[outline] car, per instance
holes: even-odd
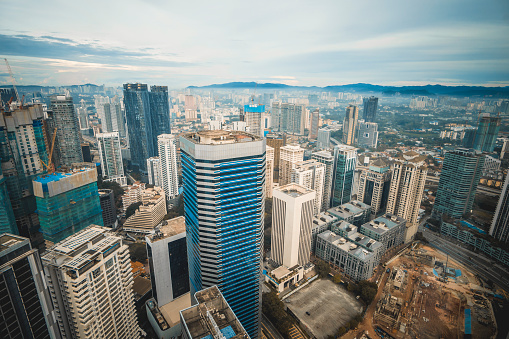
[[[310,315],[310,314],[307,310],[306,313],[309,317]]]

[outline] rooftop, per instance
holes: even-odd
[[[139,276],[138,276],[133,279],[133,285],[132,289],[134,293],[135,297],[136,301],[137,300],[142,297],[148,292],[150,291],[152,287],[151,282],[149,279]]]
[[[26,241],[29,239],[19,236],[5,233],[1,235],[0,236],[0,252],[1,252],[15,245],[19,244],[24,241]]]
[[[179,234],[186,232],[185,223],[185,217],[181,216],[165,221],[164,220],[162,225],[157,227],[159,229],[153,234],[147,235],[147,237],[152,243],[157,241],[163,239]]]
[[[159,308],[165,319],[169,324],[170,326],[174,326],[180,322],[180,311],[190,307],[191,305],[191,299],[190,292],[185,294],[164,305],[159,307]]]
[[[363,228],[369,229],[375,232],[380,234],[384,233],[400,224],[406,220],[402,218],[389,213],[386,213],[385,215],[378,217],[371,221],[366,223],[361,226]]]
[[[216,145],[238,143],[246,142],[257,141],[261,140],[261,138],[252,134],[241,131],[214,130],[213,130],[201,130],[203,131],[182,134],[182,137],[196,144],[212,145]]]
[[[181,317],[184,321],[183,325],[183,330],[187,330],[191,338],[210,339],[218,337],[224,337],[224,339],[229,339],[233,338],[237,339],[249,337],[235,315],[220,292],[216,285],[211,287],[195,293],[195,297],[199,304],[193,306],[184,310],[180,311]]]
[[[353,200],[349,202],[332,208],[327,211],[332,214],[342,218],[342,219],[346,219],[350,217],[371,209],[371,206],[356,200]]]
[[[326,231],[318,235],[319,237],[345,252],[364,261],[365,260],[374,255],[372,252],[356,244],[352,241],[348,239],[336,234],[331,231]]]
[[[304,187],[297,184],[292,183],[286,185],[275,188],[274,187],[274,191],[279,191],[288,195],[296,198],[312,192],[314,190],[310,190]]]

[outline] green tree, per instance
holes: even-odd
[[[131,215],[135,214],[135,212],[138,208],[138,207],[142,205],[142,202],[138,202],[131,204],[126,210],[125,215],[126,213],[126,219],[130,217]]]
[[[342,278],[341,274],[337,273],[339,274],[334,275],[333,280],[334,283],[339,284],[341,283],[342,279]]]
[[[145,262],[147,259],[146,245],[143,243],[132,243],[130,244],[129,245],[129,249],[132,262],[133,261]]]
[[[263,294],[262,301],[262,311],[269,319],[276,328],[282,334],[287,338],[289,337],[289,330],[293,324],[293,320],[284,309],[284,305],[275,292],[271,291],[271,292]]]
[[[340,327],[338,331],[337,336],[339,336],[339,337],[345,334],[347,331],[345,327]]]
[[[322,279],[327,277],[331,270],[330,265],[324,261],[320,259],[317,259],[317,261],[315,265],[315,270],[320,277]]]

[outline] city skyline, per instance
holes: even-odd
[[[64,85],[90,83],[114,85],[135,81],[164,84],[172,88],[238,81],[278,82],[290,85],[318,86],[364,82],[388,85],[429,84],[508,85],[509,71],[508,55],[509,5],[506,1],[487,5],[474,1],[458,1],[410,4],[397,0],[389,3],[374,2],[360,4],[332,2],[316,3],[262,2],[254,6],[235,2],[213,3],[94,3],[85,7],[78,3],[57,4],[43,3],[30,2],[5,4],[5,12],[21,13],[32,20],[20,20],[15,16],[6,17],[0,25],[0,57],[8,59],[20,85]],[[6,68],[0,70],[0,85],[11,84]]]

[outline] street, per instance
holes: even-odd
[[[264,335],[269,339],[283,339],[283,338],[270,322],[262,313],[261,326],[261,328]]]

